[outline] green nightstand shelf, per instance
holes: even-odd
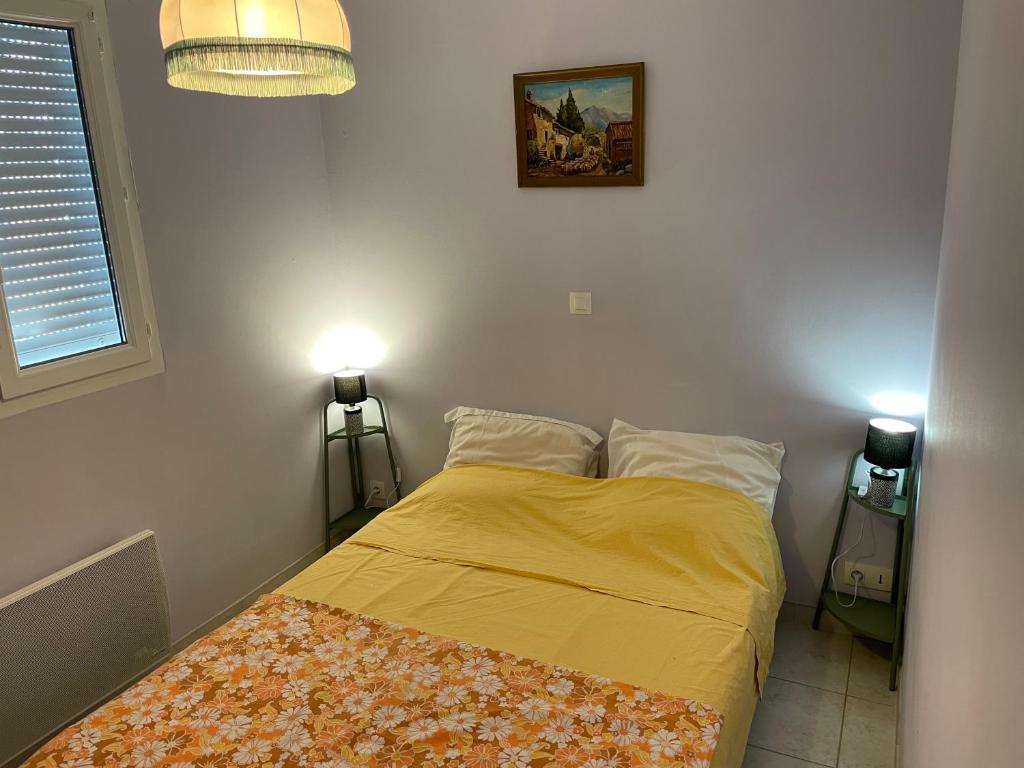
[[[841,604],[834,591],[830,590],[831,566],[825,574],[812,626],[818,629],[823,611],[827,611],[852,630],[854,634],[870,638],[892,645],[889,688],[895,691],[898,666],[902,649],[903,632],[908,582],[910,555],[919,473],[917,464],[912,465],[906,472],[903,479],[903,493],[898,495],[892,507],[888,509],[875,506],[866,499],[860,497],[854,479],[864,452],[860,450],[851,460],[847,477],[845,493],[828,561],[830,567],[837,554],[851,501],[865,509],[867,513],[880,515],[897,520],[897,540],[895,548],[891,597],[887,602],[858,596],[853,605],[848,607]]]
[[[343,540],[371,521],[387,507],[383,506],[367,506],[360,443],[362,439],[378,435],[383,435],[388,457],[396,501],[401,499],[400,476],[396,463],[387,424],[383,402],[377,396],[367,395],[368,399],[377,402],[381,425],[368,425],[358,434],[348,434],[345,428],[329,431],[329,413],[332,405],[338,404],[334,399],[327,401],[322,411],[323,459],[323,479],[325,522],[325,551],[330,551],[334,539]],[[332,519],[330,499],[330,445],[338,440],[347,442],[350,476],[353,498],[353,507],[337,517]]]

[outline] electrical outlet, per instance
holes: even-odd
[[[892,591],[892,569],[872,564],[860,563],[853,561],[844,561],[844,583],[851,587],[856,585],[860,588],[866,588],[881,591]],[[853,575],[855,571],[859,571],[864,576],[859,582]]]
[[[377,480],[369,482],[369,493],[366,501],[376,500],[382,503],[386,500],[386,484],[382,481]]]

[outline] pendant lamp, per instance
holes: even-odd
[[[160,28],[170,86],[233,95],[268,97],[343,93],[355,85],[349,24],[338,0],[161,0]]]

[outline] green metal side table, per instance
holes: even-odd
[[[818,629],[823,611],[827,611],[850,628],[857,635],[864,636],[892,645],[889,686],[890,690],[896,690],[897,673],[902,647],[912,535],[916,510],[916,497],[919,478],[919,468],[917,464],[910,467],[904,475],[902,492],[889,509],[878,507],[858,495],[858,486],[853,482],[864,451],[860,451],[851,459],[841,510],[828,560],[829,566],[824,577],[812,625],[814,629]],[[850,608],[841,604],[834,591],[830,590],[831,565],[837,554],[851,501],[865,509],[865,514],[876,514],[895,519],[897,523],[897,539],[894,556],[893,581],[890,600],[886,602],[859,596]]]
[[[334,537],[342,540],[368,523],[384,510],[386,506],[367,506],[360,443],[362,439],[377,435],[383,436],[387,452],[396,500],[401,500],[400,478],[394,455],[382,400],[376,396],[368,395],[368,399],[375,401],[378,407],[381,425],[366,425],[361,433],[348,434],[345,428],[329,431],[329,413],[332,405],[338,405],[333,398],[326,403],[322,412],[323,458],[323,479],[325,526],[325,551],[330,551]],[[338,440],[347,442],[350,476],[353,499],[353,507],[332,520],[330,497],[330,445]]]

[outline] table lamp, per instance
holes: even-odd
[[[333,378],[334,382],[335,402],[344,405],[344,416],[345,430],[348,435],[362,434],[364,427],[362,408],[358,405],[368,398],[366,383],[365,371],[347,369],[334,373]]]
[[[914,425],[904,421],[888,418],[870,419],[864,454],[865,461],[873,465],[870,471],[870,484],[867,498],[874,506],[885,509],[891,508],[895,500],[899,474],[896,470],[910,467],[913,460],[913,452],[917,429]]]

